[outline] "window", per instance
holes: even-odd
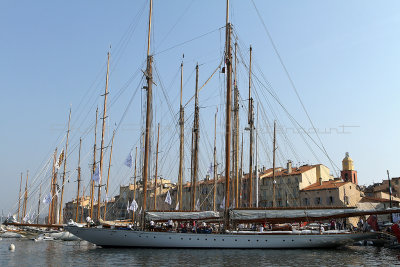
[[[327,203],[329,204],[333,204],[334,203],[334,199],[333,196],[329,196],[327,199]]]
[[[303,204],[304,206],[308,206],[309,204],[309,199],[308,198],[304,198],[303,200]]]
[[[315,199],[315,203],[316,205],[320,205],[321,203],[321,198],[320,197],[316,197]]]
[[[349,204],[349,200],[348,196],[344,196],[344,204],[348,205]]]
[[[281,207],[282,207],[282,201],[280,199],[278,202],[278,206]]]

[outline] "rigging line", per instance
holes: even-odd
[[[158,44],[158,45],[157,49],[154,50],[157,50],[159,46],[161,46],[162,43],[167,39],[169,35],[174,29],[178,24],[184,16],[191,6],[193,4],[194,0],[192,0],[185,9],[179,17],[175,23],[172,27],[167,33],[164,37]]]
[[[257,75],[253,74],[253,77],[257,79],[260,83],[267,91],[278,103],[282,108],[290,119],[293,119],[294,123],[303,131],[318,148],[324,153],[325,153],[323,149],[321,147],[301,125],[294,118],[283,105],[268,89],[265,85],[261,83]]]
[[[252,3],[260,20],[261,21],[269,39],[278,58],[288,78],[288,79],[292,86],[293,91],[294,90],[297,97],[309,121],[313,128],[325,154],[330,162],[334,170],[336,171],[333,161],[328,154],[324,145],[308,113],[302,100],[301,99],[297,89],[292,78],[291,77],[286,66],[283,61],[273,40],[272,37],[269,32],[253,0],[251,0]]]
[[[279,98],[274,90],[272,86],[265,77],[257,64],[256,66],[261,74],[267,85],[266,87],[263,83],[262,85],[262,83],[258,77],[256,77],[258,81],[262,87],[266,88],[269,94],[283,107],[283,106],[282,102],[281,104]],[[318,161],[319,160],[315,153],[302,134],[300,134],[301,137],[312,153],[317,160]],[[239,46],[239,54],[242,60],[242,64],[248,69],[248,68],[244,60],[243,54],[242,54]],[[289,116],[288,116],[294,126],[296,126],[297,121],[295,121],[293,117]],[[313,139],[312,139],[310,135],[309,137],[321,150],[327,157],[329,157],[326,153],[326,152],[321,149]],[[338,170],[339,169],[333,162],[334,167],[333,170],[336,171],[335,166]],[[290,115],[287,110],[284,109],[287,114]],[[268,99],[265,95],[264,98]],[[262,94],[264,94],[263,90],[262,92],[261,90]],[[288,142],[288,144],[290,143],[292,142]],[[255,75],[254,72],[253,75]],[[254,80],[253,83],[255,82]],[[294,120],[295,122],[292,121]]]
[[[222,29],[226,27],[224,26],[221,27],[213,30],[198,36],[191,39],[177,44],[173,46],[159,52],[155,53],[153,53],[153,56],[158,55],[162,53],[166,52],[180,46],[196,40]]]
[[[201,87],[199,88],[198,93],[202,90],[205,85],[209,82],[214,75],[219,69],[221,66],[223,62],[222,60],[221,62],[211,75]],[[186,107],[191,101],[194,97],[194,94],[187,102],[183,107]]]

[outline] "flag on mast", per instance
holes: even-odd
[[[49,192],[47,196],[45,196],[44,200],[43,198],[43,203],[46,204],[50,204],[51,202],[52,196],[51,198],[51,193]]]
[[[93,175],[92,180],[97,183],[101,182],[100,181],[100,173],[99,166],[97,166]]]
[[[165,201],[167,204],[171,205],[172,203],[172,199],[170,195],[170,193],[168,190],[167,195]]]
[[[127,167],[131,168],[132,166],[133,161],[132,158],[132,153],[130,152],[126,159],[124,163]]]
[[[225,197],[220,205],[220,208],[223,209],[225,208]]]
[[[179,210],[179,202],[178,202],[175,208],[175,210]]]
[[[136,201],[134,200],[133,200],[130,205],[129,208],[129,210],[131,210],[135,212],[136,212],[136,211],[138,207],[138,205]]]

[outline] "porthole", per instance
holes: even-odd
[[[172,239],[170,236],[169,239]]]
[[[224,239],[221,240],[224,241]]]
[[[188,239],[191,240],[191,238]]]
[[[237,239],[234,240],[237,241]]]
[[[199,240],[199,238],[196,239]]]
[[[180,239],[183,240],[183,238]]]

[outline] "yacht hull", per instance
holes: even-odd
[[[159,248],[223,248],[258,249],[303,248],[324,248],[341,246],[352,243],[355,241],[368,239],[376,234],[373,233],[351,233],[329,234],[276,234],[272,233],[252,234],[205,234],[187,233],[165,232],[157,232],[126,230],[103,228],[88,228],[68,226],[66,230],[82,239],[102,247],[136,247]]]

